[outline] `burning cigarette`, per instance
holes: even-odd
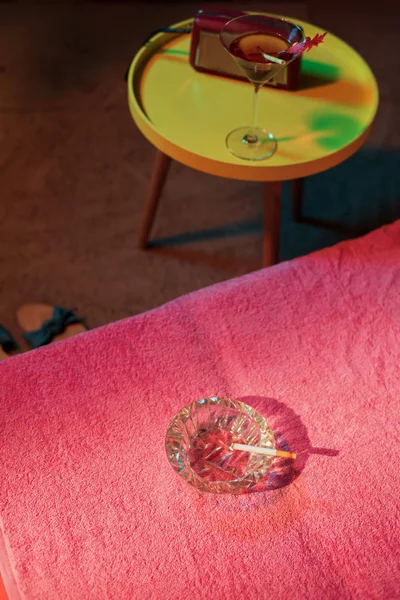
[[[287,452],[287,451],[278,450],[274,448],[265,448],[254,446],[245,445],[245,444],[234,443],[231,447],[232,449],[237,450],[245,451],[253,453],[261,454],[269,456],[275,456],[287,458],[296,459],[296,453]]]

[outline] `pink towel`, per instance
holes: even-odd
[[[388,599],[400,598],[399,486],[400,248],[399,222],[360,239],[187,295],[152,311],[6,361],[0,365],[0,411],[1,457],[0,466],[1,568],[10,600],[153,600]],[[277,464],[259,491],[241,496],[201,494],[189,486],[169,467],[164,448],[165,431],[173,415],[187,403],[208,395],[226,395],[242,399],[258,408],[271,422],[280,445],[301,453],[294,469],[286,462]]]

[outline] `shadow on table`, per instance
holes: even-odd
[[[250,490],[250,492],[263,492],[285,487],[292,483],[302,473],[310,454],[317,454],[329,457],[337,456],[339,452],[333,449],[319,448],[313,448],[307,433],[307,429],[298,415],[284,403],[273,398],[253,396],[239,398],[240,400],[251,406],[266,417],[274,432],[277,449],[289,451],[298,453],[295,461],[281,458],[275,460],[266,480]]]
[[[298,221],[293,221],[291,206],[291,182],[285,182],[283,188],[281,227],[280,260],[288,260],[335,244],[341,241],[357,237],[400,218],[400,149],[363,149],[343,163],[323,173],[309,177],[305,180],[302,219]],[[258,235],[262,234],[261,193],[260,189],[260,217],[240,223],[235,223],[209,229],[190,232],[153,240],[149,249],[194,262],[206,263],[218,268],[231,270],[236,265],[253,270],[261,267],[260,257],[243,262],[235,258],[229,259],[216,252],[212,253],[205,250],[192,250],[186,246],[194,242],[215,240],[235,236]]]
[[[297,86],[297,90],[304,90],[333,83],[339,79],[340,75],[340,69],[335,65],[313,61],[303,56],[299,81]]]

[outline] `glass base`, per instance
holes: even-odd
[[[240,127],[229,133],[226,139],[226,145],[228,150],[237,157],[245,160],[254,161],[259,161],[268,158],[274,154],[277,148],[277,142],[272,133],[269,133],[266,129],[247,127]]]

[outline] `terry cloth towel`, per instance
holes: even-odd
[[[0,566],[10,600],[283,600],[394,599],[400,597],[399,475],[400,313],[400,225],[399,221],[365,237],[187,295],[157,309],[2,362],[0,366],[0,505],[1,533]],[[236,397],[252,405],[269,419],[280,447],[299,452],[297,462],[276,463],[260,490],[242,496],[202,494],[184,482],[168,465],[164,445],[166,429],[174,414],[191,401],[213,395]]]

